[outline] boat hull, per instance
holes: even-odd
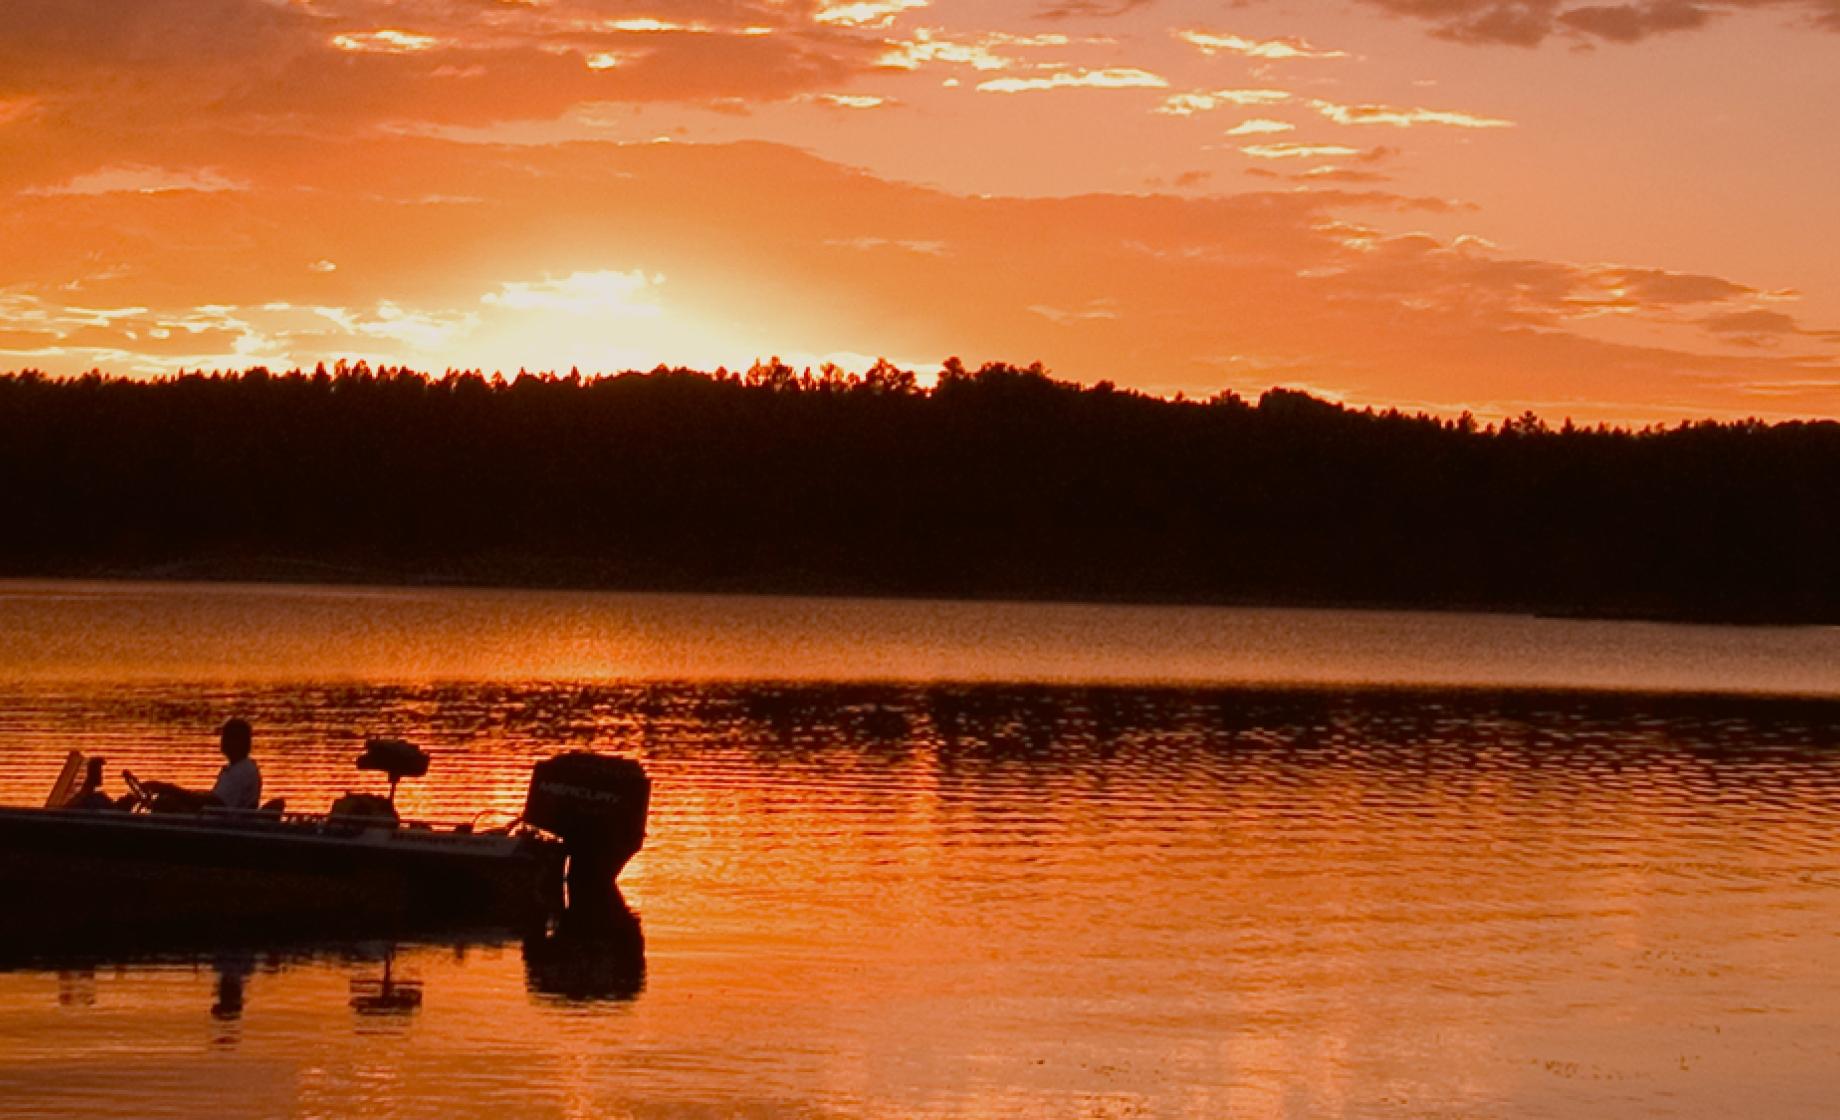
[[[551,912],[560,901],[564,856],[560,843],[535,837],[476,836],[403,828],[331,828],[321,825],[130,814],[0,809],[0,896],[14,901],[0,927],[2,937],[7,926],[92,932],[100,928],[165,928],[177,924],[231,927],[244,923],[420,921],[462,918],[515,922]]]

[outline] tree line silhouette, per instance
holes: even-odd
[[[665,589],[1471,607],[1627,616],[1840,622],[1835,495],[1840,493],[1840,423],[1691,422],[1668,428],[1550,427],[1531,414],[1497,425],[1344,407],[1291,390],[1171,401],[1112,386],[1063,383],[1036,366],[946,364],[931,385],[884,361],[860,376],[829,366],[800,372],[775,359],[739,373],[660,369],[608,377],[443,375],[357,365],[282,373],[187,374],[153,380],[0,374],[0,572],[13,575],[209,576],[477,582]]]

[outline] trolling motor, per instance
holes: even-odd
[[[568,858],[568,878],[573,889],[608,885],[644,843],[651,784],[641,765],[634,760],[585,752],[570,752],[547,759],[534,767],[522,819],[562,839]]]
[[[429,769],[430,756],[419,748],[403,740],[375,738],[367,740],[365,752],[355,761],[356,768],[362,771],[380,772],[390,780],[388,798],[376,794],[348,792],[335,799],[330,809],[330,816],[372,824],[381,823],[393,828],[400,819],[394,803],[399,782],[406,777],[423,777]]]
[[[388,779],[390,784],[388,800],[393,807],[398,784],[403,777],[425,777],[430,765],[430,755],[405,740],[374,738],[367,740],[365,752],[355,763],[358,770],[382,772]]]

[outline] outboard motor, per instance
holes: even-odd
[[[562,839],[569,858],[569,879],[577,885],[601,885],[610,882],[643,845],[651,784],[641,765],[634,760],[585,752],[572,752],[547,759],[534,767],[522,819]]]

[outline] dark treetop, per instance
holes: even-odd
[[[662,369],[607,378],[426,376],[392,369],[184,376],[156,381],[0,376],[0,574],[470,581],[639,588],[1475,607],[1734,620],[1840,621],[1840,424],[1689,423],[1670,429],[1550,429],[1531,415],[1498,426],[1349,409],[1291,391],[1171,402],[1101,384],[1085,388],[1004,364],[969,372],[952,360],[930,391],[887,363],[862,376],[799,373],[775,361],[738,375]]]

